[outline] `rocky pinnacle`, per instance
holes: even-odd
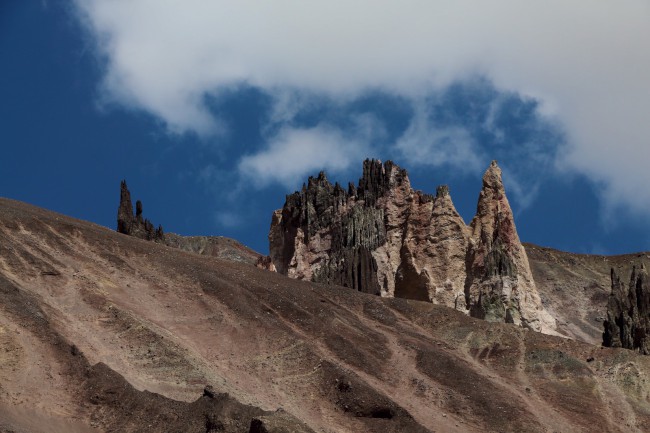
[[[271,260],[277,271],[294,278],[345,286],[356,290],[388,297],[400,297],[442,304],[487,320],[510,322],[545,332],[553,332],[556,323],[544,309],[536,289],[524,250],[517,235],[512,214],[501,179],[501,171],[494,161],[486,172],[475,218],[470,226],[466,225],[454,206],[447,185],[438,186],[435,196],[412,190],[407,172],[390,161],[366,160],[357,186],[349,184],[347,189],[331,184],[324,173],[311,177],[301,190],[287,196],[284,207],[273,214],[269,236]]]
[[[650,355],[650,285],[646,268],[642,265],[640,269],[633,267],[628,285],[624,283],[612,268],[611,273],[612,290],[608,301],[607,318],[604,324],[603,345],[607,347],[619,347],[636,350],[645,355]]]
[[[507,198],[502,180],[502,171],[493,160],[483,177],[483,185],[479,197],[476,214],[470,225],[471,234],[467,256],[467,276],[465,286],[466,302],[472,316],[492,321],[502,321],[518,324],[544,332],[549,332],[555,328],[555,321],[543,307],[533,279],[526,253],[519,239],[515,226],[513,214]]]
[[[149,220],[142,217],[142,203],[138,200],[136,204],[136,214],[133,213],[133,206],[130,193],[125,180],[122,180],[120,190],[120,200],[117,217],[117,232],[147,240],[160,241],[164,239],[163,227],[159,225],[157,230]]]

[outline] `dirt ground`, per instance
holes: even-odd
[[[0,201],[0,432],[225,431],[416,432],[644,432],[650,423],[650,359],[622,349],[606,349],[585,343],[539,334],[511,325],[487,323],[429,303],[399,299],[386,299],[349,290],[297,281],[244,264],[198,255],[125,236],[105,228],[6,199]]]

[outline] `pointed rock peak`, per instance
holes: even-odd
[[[501,237],[505,237],[506,244],[519,243],[514,223],[514,218],[506,194],[502,179],[502,172],[494,159],[486,171],[483,177],[483,186],[479,196],[476,215],[472,223],[473,227],[481,231],[484,242],[490,243],[493,234]]]
[[[129,190],[125,180],[122,180],[120,187],[120,200],[118,208],[117,223],[117,231],[121,233],[128,234],[130,233],[133,219],[133,207]]]
[[[381,161],[377,159],[366,159],[363,163],[363,171],[362,176],[359,181],[359,187],[360,191],[369,190],[375,185],[380,185],[384,183],[384,176],[385,172]]]
[[[445,215],[455,220],[458,226],[464,230],[467,228],[462,218],[456,209],[450,194],[448,185],[441,185],[437,187],[432,212],[432,217],[437,218]]]
[[[130,192],[126,184],[125,180],[121,180],[120,203],[118,208],[117,223],[117,232],[147,240],[162,241],[164,237],[162,226],[155,229],[153,225],[148,219],[143,219],[142,212],[143,207],[141,201],[136,201],[136,214],[134,215]]]
[[[449,196],[449,189],[448,185],[439,185],[436,190],[436,198],[440,198],[444,197]]]
[[[131,214],[132,212],[132,205],[130,193],[125,180],[121,180],[120,191],[120,207],[127,207],[131,208]]]
[[[330,187],[332,186],[328,179],[327,178],[326,174],[324,171],[320,171],[317,177],[310,176],[308,180],[308,189],[312,189],[316,187]]]
[[[503,190],[502,171],[498,165],[496,160],[493,160],[483,176],[483,189],[488,188],[498,190]]]
[[[374,203],[377,199],[385,194],[389,190],[393,188],[402,186],[410,188],[410,183],[407,172],[392,161],[388,160],[383,165],[380,160],[374,159],[366,159],[363,164],[363,174],[359,181],[358,193],[357,195],[365,200],[369,203]]]
[[[366,159],[363,163],[363,174],[361,180],[359,181],[379,183],[387,183],[395,178],[402,178],[407,177],[407,172],[392,161],[388,159],[383,165],[380,159]]]
[[[348,185],[348,195],[351,196],[356,197],[357,189],[353,182],[349,182]]]
[[[384,163],[384,170],[385,174],[389,179],[389,185],[402,185],[405,181],[410,184],[407,171],[401,168],[391,160],[389,160]]]
[[[476,215],[471,224],[472,235],[467,257],[468,273],[468,284],[466,288],[466,300],[472,316],[485,318],[491,320],[519,323],[532,329],[543,332],[552,332],[556,326],[554,319],[544,308],[536,288],[526,254],[517,234],[513,214],[507,199],[502,181],[502,172],[494,160],[483,175],[483,187],[479,196]]]

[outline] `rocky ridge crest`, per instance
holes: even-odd
[[[486,320],[516,323],[541,332],[554,333],[555,321],[543,307],[532,276],[525,251],[517,235],[512,212],[505,194],[499,167],[494,161],[485,173],[476,215],[470,225],[466,225],[454,206],[447,186],[439,186],[435,196],[412,190],[407,172],[391,161],[365,160],[358,186],[350,183],[347,189],[329,182],[324,172],[310,178],[301,190],[287,196],[284,207],[274,212],[269,235],[271,260],[278,272],[294,278],[349,287],[353,289],[386,297],[398,297],[427,301],[448,306]]]

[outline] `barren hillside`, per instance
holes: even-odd
[[[315,431],[320,432],[567,432],[643,432],[650,422],[650,359],[624,349],[610,349],[541,334],[508,324],[484,322],[448,308],[419,301],[383,298],[350,290],[298,281],[245,264],[199,255],[119,234],[111,230],[10,200],[0,200],[0,432],[143,432],[263,432]],[[533,253],[530,261],[536,279],[539,266]]]
[[[640,267],[643,263],[647,267],[650,263],[650,253],[638,253],[612,256],[577,254],[565,252],[525,243],[526,250],[536,284],[546,307],[557,321],[559,332],[572,338],[598,345],[602,342],[603,325],[606,315],[608,297],[611,291],[611,283],[610,272],[613,267],[627,282],[633,265]]]

